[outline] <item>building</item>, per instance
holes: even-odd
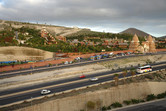
[[[57,44],[57,42],[53,36],[47,31],[45,27],[44,26],[41,30],[41,38],[42,36],[45,40],[45,44]]]
[[[138,49],[139,44],[140,46],[140,42],[137,35],[135,34],[133,37],[133,38],[129,46],[129,50],[137,51]]]
[[[142,43],[141,45],[137,35],[135,34],[133,37],[133,38],[129,46],[129,50],[133,50],[135,52],[148,53],[152,53],[156,52],[156,49],[154,39],[149,35],[146,41],[142,42]]]
[[[149,52],[152,53],[156,52],[156,49],[154,39],[149,35],[147,39],[147,40],[149,47]]]
[[[55,38],[58,40],[65,42],[66,42],[66,37],[62,36],[56,36]]]

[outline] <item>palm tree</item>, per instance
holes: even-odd
[[[131,76],[134,76],[136,73],[135,69],[131,69],[130,72],[131,72]]]
[[[127,73],[127,69],[124,69],[122,75],[123,73],[123,77],[126,77]]]
[[[137,74],[136,73],[135,69],[131,69],[130,72],[133,80],[133,76]]]
[[[125,78],[126,80],[125,76],[126,77],[128,71],[126,70],[128,69],[124,69],[122,73],[124,78],[124,80],[123,78],[125,84]]]
[[[119,74],[114,74],[115,85],[118,85],[119,78]]]

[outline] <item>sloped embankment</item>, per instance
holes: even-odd
[[[45,51],[38,49],[26,47],[25,47],[9,46],[7,47],[1,47],[0,50],[0,61],[8,61],[19,60],[23,61],[21,60],[41,60],[51,58],[54,56],[54,53],[46,51]]]
[[[123,102],[125,100],[138,99],[142,99],[146,97],[147,95],[152,94],[158,94],[164,92],[166,89],[166,82],[143,82],[141,83],[136,83],[124,85],[121,85],[117,87],[114,87],[107,89],[100,90],[93,92],[82,93],[74,96],[66,97],[65,97],[58,99],[47,101],[43,103],[38,104],[27,107],[17,110],[18,111],[28,111],[32,110],[39,111],[79,111],[82,109],[87,109],[86,104],[89,101],[94,101],[92,102],[96,103],[96,107],[108,106],[113,103],[119,101],[119,102]],[[97,102],[98,103],[100,102],[99,106],[97,106]]]

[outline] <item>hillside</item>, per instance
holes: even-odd
[[[135,28],[129,28],[125,30],[119,33],[122,34],[126,34],[124,33],[128,34],[132,34],[131,35],[137,34],[137,36],[142,37],[146,37],[144,36],[148,37],[146,36],[151,35],[143,31],[139,30]]]
[[[0,30],[2,30],[7,29],[11,27],[16,28],[20,28],[24,26],[25,27],[33,28],[39,30],[40,30],[44,27],[53,35],[55,35],[60,36],[58,35],[64,36],[74,33],[76,33],[78,31],[82,30],[82,29],[75,27],[71,28],[69,27],[57,26],[53,25],[41,24],[35,23],[37,24],[32,23],[24,22],[10,21],[0,20]]]
[[[100,32],[92,31],[88,29],[83,29],[81,30],[76,33],[71,34],[67,36],[66,35],[67,39],[79,39],[77,40],[82,41],[85,39],[83,38],[90,37],[94,37],[93,39],[89,39],[89,40],[97,42],[102,40],[103,39],[113,39],[117,37],[119,39],[131,40],[133,36],[130,34],[125,34],[127,33],[122,34],[116,33],[110,33]],[[97,39],[94,38],[97,37],[101,38],[99,39],[95,38]]]
[[[45,51],[38,49],[26,47],[25,47],[9,46],[7,47],[1,47],[0,50],[0,61],[13,61],[18,60],[22,61],[27,60],[42,60],[52,58],[54,57],[54,53],[46,51]]]
[[[166,39],[166,36],[161,36],[163,37],[157,37],[160,39]]]

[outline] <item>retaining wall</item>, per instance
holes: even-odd
[[[74,96],[69,97],[65,97],[61,99],[58,99],[45,102],[40,104],[34,105],[20,109],[16,110],[19,111],[79,111],[82,109],[87,109],[86,107],[86,103],[89,101],[98,102],[96,101],[101,101],[101,106],[107,106],[113,103],[114,102],[118,102],[116,101],[123,102],[124,100],[137,99],[141,99],[145,98],[148,94],[157,94],[162,93],[166,91],[166,82],[145,82],[141,83],[135,83],[117,86],[118,87],[111,87],[113,88],[98,91],[85,93]]]

